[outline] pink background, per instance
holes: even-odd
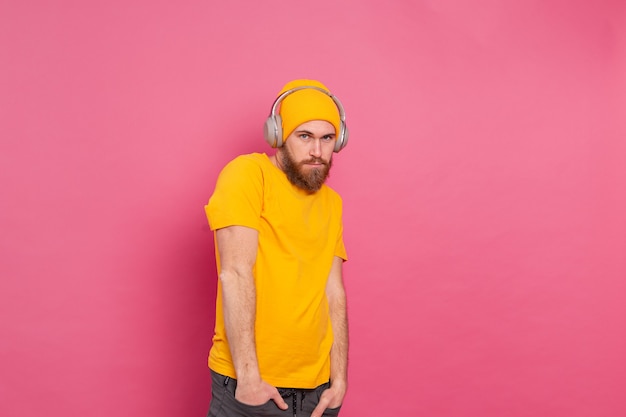
[[[274,96],[287,80],[303,77],[319,78],[335,92],[346,108],[351,136],[349,147],[337,156],[330,183],[344,196],[346,241],[351,259],[345,266],[351,321],[351,385],[342,416],[490,416],[613,417],[626,414],[626,2],[581,0],[263,1],[4,1],[0,7],[0,414],[4,416],[203,416],[211,394],[206,358],[210,344],[216,281],[212,239],[203,210],[221,166],[240,152],[269,151],[262,139],[262,126]]]

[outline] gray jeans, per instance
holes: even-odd
[[[277,388],[289,407],[287,410],[280,410],[272,399],[263,405],[252,406],[241,403],[235,399],[235,393],[237,381],[231,378],[217,373],[211,370],[212,380],[212,397],[209,410],[208,417],[283,417],[296,416],[309,417],[318,403],[322,392],[329,387],[329,382],[312,389]],[[325,417],[335,417],[339,415],[340,407],[332,409],[326,409],[323,415]]]

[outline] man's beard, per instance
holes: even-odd
[[[283,170],[291,183],[300,188],[311,193],[318,191],[322,186],[329,175],[329,172],[332,165],[332,158],[327,162],[320,158],[313,158],[298,163],[293,159],[287,147],[283,147],[280,159]],[[303,166],[309,163],[320,163],[319,168],[311,168],[305,173]]]

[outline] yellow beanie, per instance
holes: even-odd
[[[283,141],[300,125],[306,122],[314,120],[323,120],[332,124],[335,128],[335,133],[338,137],[340,133],[340,115],[337,106],[331,97],[318,90],[312,89],[302,89],[287,95],[280,104],[279,114],[281,115],[282,123]],[[313,80],[301,79],[289,82],[284,86],[279,95],[290,89],[303,86],[313,86],[329,91],[321,82]]]

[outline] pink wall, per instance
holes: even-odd
[[[0,416],[201,416],[206,412],[210,391],[206,357],[210,344],[216,281],[212,237],[202,212],[221,166],[239,152],[266,151],[260,129],[275,93],[287,79],[317,77],[330,86],[346,106],[351,145],[336,158],[331,183],[344,196],[346,239],[351,259],[345,266],[351,313],[351,385],[343,416],[534,417],[626,416],[626,8],[623,1],[503,1],[485,0],[359,1],[172,2],[139,0],[88,2],[4,2],[0,7]]]

